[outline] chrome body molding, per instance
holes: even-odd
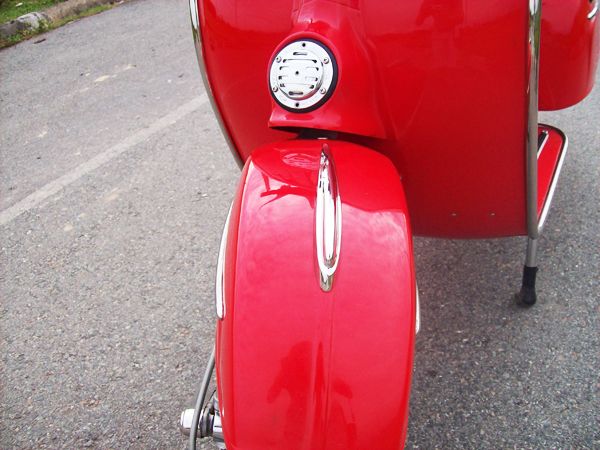
[[[338,265],[341,247],[342,225],[342,208],[334,162],[328,145],[324,144],[321,151],[316,200],[315,217],[316,250],[321,290],[327,292],[333,288],[333,279]]]
[[[564,138],[563,148],[552,179],[546,200],[543,206],[541,214],[539,220],[539,226],[538,231],[541,233],[547,217],[555,192],[558,181],[567,152],[569,143],[568,138],[565,134],[561,132]],[[557,131],[561,131],[557,129]]]
[[[200,70],[206,93],[210,101],[210,103],[222,133],[238,166],[242,169],[243,163],[235,146],[230,136],[219,109],[216,103],[208,77],[204,61],[204,56],[201,29],[200,18],[198,8],[198,0],[189,0],[190,17],[195,47]]]
[[[528,114],[526,140],[526,208],[527,233],[529,238],[536,239],[539,233],[537,210],[538,189],[537,185],[538,179],[538,166],[537,162],[538,148],[538,120],[539,60],[541,25],[541,14],[542,4],[541,0],[529,0],[529,21],[528,44],[529,66],[528,89]]]
[[[420,330],[421,325],[420,316],[420,300],[418,287],[416,283],[415,282],[416,300],[416,307],[415,328],[415,334],[418,334]]]
[[[595,0],[595,4],[593,8],[586,17],[590,20],[594,19],[598,12],[599,6],[599,1],[597,0]]]
[[[224,227],[220,244],[219,254],[217,264],[216,282],[215,291],[215,304],[217,317],[222,320],[225,316],[226,311],[225,304],[225,283],[224,272],[229,224],[231,213],[231,207],[230,207]]]
[[[554,195],[556,187],[568,149],[568,138],[560,129],[553,128],[562,135],[564,141],[560,156],[552,178],[548,193],[540,215],[537,221],[537,232],[536,236],[528,236],[527,248],[525,266],[530,267],[537,267],[538,243],[538,238],[541,233],[547,217]],[[537,152],[537,157],[539,158],[549,137],[549,133],[545,132],[547,134],[539,136],[542,138],[539,142],[539,148]],[[537,213],[537,203],[536,205],[536,215]]]

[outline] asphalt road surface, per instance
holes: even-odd
[[[183,448],[176,426],[180,411],[191,403],[213,340],[213,284],[220,233],[239,172],[225,145],[204,94],[193,50],[186,0],[133,1],[0,52],[0,171],[1,287],[0,448]],[[600,89],[582,104],[565,112],[543,115],[544,121],[557,125],[570,136],[571,147],[540,248],[539,305],[529,310],[517,308],[511,298],[519,283],[525,240],[464,241],[416,240],[416,257],[422,309],[422,329],[417,341],[408,448],[599,448],[600,288],[599,187]]]

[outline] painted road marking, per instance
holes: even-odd
[[[0,212],[0,226],[8,223],[25,212],[30,210],[51,196],[56,194],[69,185],[137,145],[157,133],[172,125],[189,114],[197,110],[208,101],[206,93],[182,105],[173,111],[159,119],[146,128],[141,129],[124,139],[120,142],[78,166],[64,175],[50,182],[18,202],[4,210]]]

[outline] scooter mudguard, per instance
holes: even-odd
[[[218,396],[225,442],[228,450],[304,450],[401,449],[405,443],[416,319],[415,290],[411,232],[401,178],[388,158],[367,148],[342,141],[317,140],[292,140],[255,149],[246,163],[225,231],[222,284],[223,294],[219,298],[216,349]]]

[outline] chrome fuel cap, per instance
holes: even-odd
[[[337,81],[337,67],[332,53],[321,43],[311,40],[298,40],[289,44],[278,52],[271,64],[269,80],[271,92],[276,101],[287,110],[298,112],[305,112],[316,108],[323,104],[332,93]]]

